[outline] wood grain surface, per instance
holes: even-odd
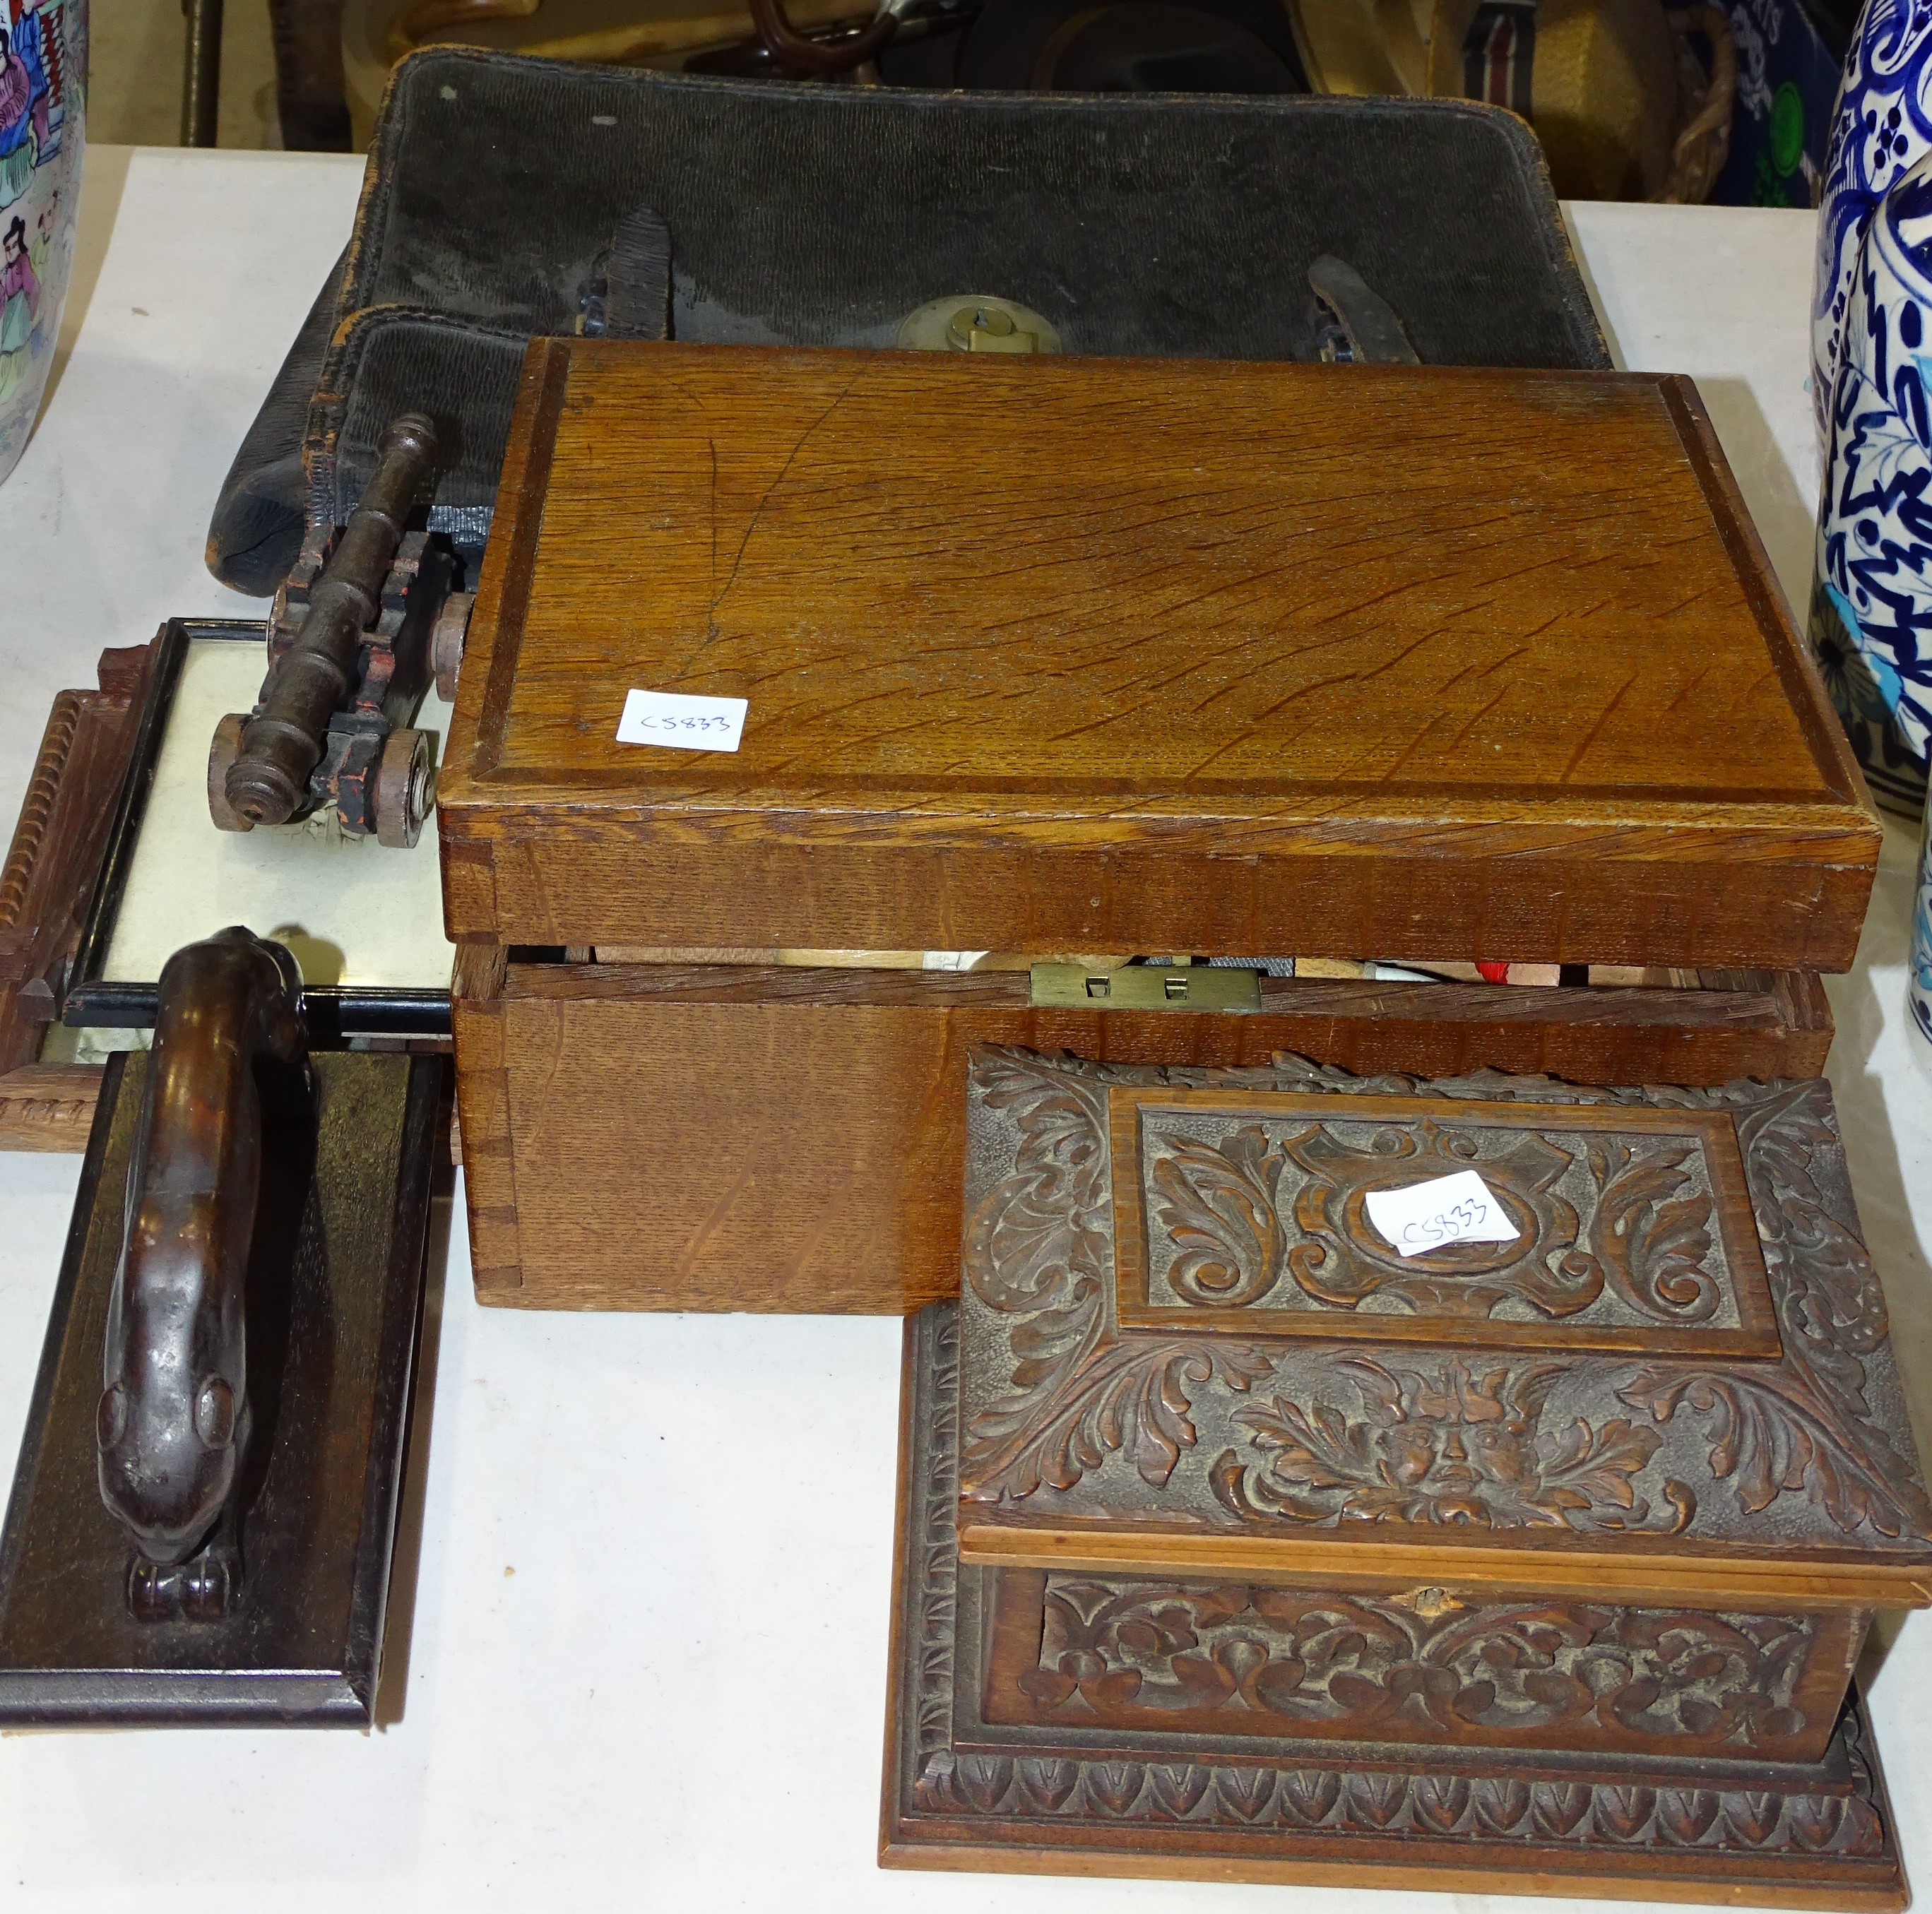
[[[103,1067],[100,1064],[34,1063],[22,1065],[0,1077],[0,1148],[38,1153],[76,1154],[84,1151],[100,1091]]]
[[[509,964],[489,945],[459,946],[454,1014],[464,1151],[478,1293],[485,1300],[532,1306],[903,1313],[958,1291],[968,1048],[976,1042],[1010,1042],[1119,1062],[1262,1064],[1288,1050],[1358,1070],[1444,1076],[1482,1066],[1598,1082],[1720,1083],[1741,1076],[1813,1076],[1822,1066],[1832,1025],[1816,979],[1800,974],[1723,980],[1742,988],[1594,990],[1264,978],[1259,1015],[1033,1010],[1026,974],[829,970],[748,965]]]
[[[441,788],[449,929],[502,942],[1484,956],[1531,961],[1849,967],[1880,842],[1850,762],[1688,382],[1653,376],[1053,359],[983,364],[939,355],[788,351],[561,340],[532,346]],[[630,688],[748,698],[743,746],[729,754],[620,746],[616,723]]]
[[[1525,1574],[1522,1553],[1505,1562],[1501,1546],[1370,1541],[1366,1546],[1318,1535],[1297,1550],[1292,1571],[1282,1570],[1280,1550],[1255,1536],[1137,1532],[1102,1523],[1048,1526],[976,1522],[960,1530],[962,1558],[987,1568],[1052,1566],[1060,1570],[1134,1576],[1175,1574],[1361,1591],[1440,1585],[1466,1591],[1515,1590],[1550,1598],[1580,1598],[1636,1585],[1678,1604],[1719,1609],[1838,1610],[1862,1605],[1922,1608],[1932,1604],[1932,1570],[1922,1562],[1888,1561],[1852,1546],[1819,1552],[1800,1566],[1790,1559],[1741,1560],[1714,1550],[1665,1546],[1643,1537],[1592,1549],[1561,1535],[1538,1538],[1540,1554],[1533,1572]]]

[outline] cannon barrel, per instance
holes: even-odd
[[[310,775],[322,758],[328,722],[353,685],[364,633],[377,620],[384,580],[401,539],[409,512],[435,449],[436,433],[430,420],[418,414],[403,414],[384,431],[374,471],[311,596],[300,631],[272,672],[260,712],[248,721],[238,754],[225,775],[224,792],[229,807],[249,826],[281,824],[299,813],[307,798]]]

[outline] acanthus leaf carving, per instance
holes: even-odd
[[[1168,1231],[1178,1252],[1168,1273],[1175,1292],[1190,1303],[1226,1307],[1244,1306],[1273,1288],[1280,1276],[1284,1243],[1276,1198],[1286,1158],[1269,1148],[1263,1130],[1252,1126],[1236,1132],[1217,1146],[1182,1140],[1155,1160],[1150,1177],[1161,1200],[1155,1205],[1155,1219]]]
[[[1589,1258],[1634,1306],[1653,1316],[1686,1322],[1706,1321],[1715,1312],[1723,1293],[1704,1265],[1713,1245],[1708,1226],[1713,1208],[1708,1196],[1680,1195],[1687,1180],[1684,1167],[1694,1147],[1687,1142],[1642,1153],[1614,1138],[1592,1147],[1589,1164],[1602,1192],[1588,1232]]]
[[[1282,1780],[1282,1802],[1285,1810],[1306,1826],[1316,1826],[1325,1822],[1334,1812],[1341,1795],[1341,1776],[1333,1769],[1285,1771]]]
[[[1142,1071],[982,1051],[974,1062],[976,1093],[1018,1129],[1012,1171],[976,1204],[968,1234],[967,1282],[976,1304],[1000,1312],[1010,1388],[979,1388],[968,1408],[964,1494],[984,1502],[1072,1492],[1117,1454],[1153,1489],[1166,1490],[1210,1425],[1214,1442],[1178,1491],[1196,1520],[1556,1525],[1588,1532],[1678,1532],[1697,1522],[1697,1504],[1727,1490],[1747,1514],[1802,1496],[1826,1527],[1924,1540],[1932,1514],[1898,1409],[1879,1281],[1856,1233],[1824,1085],[1735,1085],[1718,1090],[1591,1090],[1479,1076],[1448,1084],[1360,1079],[1284,1064],[1272,1072]],[[1525,1355],[1469,1359],[1470,1378],[1514,1369],[1514,1413],[1497,1396],[1471,1453],[1469,1406],[1437,1361],[1406,1371],[1350,1361],[1345,1346],[1226,1334],[1219,1324],[1124,1334],[1112,1320],[1112,1190],[1106,1124],[1110,1085],[1280,1089],[1440,1096],[1448,1131],[1456,1100],[1531,1100],[1727,1113],[1736,1127],[1780,1348],[1767,1359],[1570,1355],[1564,1414],[1543,1414],[1544,1383]],[[1588,1166],[1604,1199],[1556,1264],[1599,1270],[1605,1289],[1698,1316],[1708,1303],[1710,1207],[1700,1187],[1684,1184],[1681,1142],[1664,1130],[1645,1148],[1605,1148]],[[1276,1252],[1264,1207],[1286,1190],[1252,1126],[1256,1134],[1218,1154],[1216,1188],[1186,1221],[1205,1293],[1243,1293],[1264,1280]],[[1658,1431],[1696,1417],[1706,1426],[1661,1442]],[[1359,1406],[1334,1384],[1369,1384]],[[1159,1194],[1180,1215],[1179,1182]],[[1289,1138],[1306,1149],[1305,1122]]]
[[[1429,1776],[1422,1777],[1412,1793],[1412,1809],[1418,1826],[1429,1832],[1444,1835],[1454,1834],[1467,1816],[1471,1792],[1470,1782],[1464,1778]]]
[[[1596,1788],[1595,1810],[1601,1832],[1610,1839],[1630,1843],[1640,1838],[1649,1824],[1656,1807],[1655,1790],[1640,1786],[1610,1784]]]
[[[970,1475],[962,1492],[972,1500],[1022,1499],[1046,1484],[1060,1490],[1072,1487],[1114,1452],[1126,1451],[1142,1479],[1156,1489],[1165,1486],[1184,1451],[1196,1442],[1190,1390],[1217,1378],[1232,1390],[1244,1390],[1272,1372],[1268,1358],[1240,1344],[1162,1342],[1154,1346],[1106,1343],[1090,1352],[1084,1362],[1054,1376],[1058,1389],[1036,1388],[1012,1408],[982,1412],[974,1418],[963,1454]]]
[[[1148,1770],[1151,1791],[1161,1810],[1175,1819],[1186,1819],[1192,1814],[1206,1795],[1214,1778],[1214,1770],[1202,1766],[1155,1766]]]
[[[1223,1506],[1244,1520],[1275,1516],[1307,1523],[1372,1522],[1488,1527],[1628,1528],[1646,1523],[1652,1511],[1634,1484],[1660,1444],[1654,1432],[1618,1418],[1594,1429],[1580,1418],[1552,1432],[1543,1427],[1546,1397],[1566,1370],[1560,1362],[1483,1364],[1449,1357],[1433,1370],[1395,1369],[1358,1355],[1335,1366],[1354,1382],[1361,1412],[1353,1419],[1330,1403],[1299,1403],[1280,1396],[1238,1408],[1233,1418],[1268,1459],[1259,1468],[1244,1468],[1232,1451],[1216,1462],[1210,1480]],[[1688,1520],[1686,1492],[1671,1495],[1672,1530]]]
[[[1658,1810],[1660,1828],[1672,1840],[1684,1846],[1695,1846],[1704,1840],[1716,1822],[1721,1807],[1721,1798],[1714,1790],[1685,1788],[1662,1790],[1658,1797]]]
[[[1664,1424],[1684,1406],[1709,1417],[1710,1466],[1714,1476],[1730,1481],[1742,1508],[1759,1513],[1786,1492],[1804,1492],[1839,1528],[1852,1533],[1867,1521],[1881,1534],[1898,1535],[1910,1519],[1902,1497],[1862,1451],[1864,1446],[1826,1403],[1778,1382],[1648,1369],[1639,1371],[1616,1390],[1620,1400]]]
[[[1694,1137],[1576,1138],[1574,1151],[1535,1132],[1469,1127],[1424,1118],[1408,1128],[1385,1124],[1351,1142],[1341,1117],[1274,1137],[1261,1124],[1245,1125],[1214,1141],[1171,1130],[1154,1138],[1146,1161],[1150,1222],[1174,1252],[1162,1268],[1165,1284],[1179,1305],[1226,1308],[1272,1306],[1284,1270],[1308,1303],[1339,1311],[1397,1306],[1415,1316],[1480,1320],[1514,1303],[1560,1322],[1592,1308],[1608,1282],[1635,1319],[1688,1326],[1712,1319],[1728,1292],[1706,1266],[1713,1254],[1712,1199],[1694,1186],[1689,1166],[1700,1147]],[[1476,1166],[1517,1231],[1508,1244],[1466,1244],[1423,1259],[1404,1258],[1366,1220],[1367,1192],[1453,1173]],[[1557,1186],[1580,1157],[1593,1189],[1586,1224]]]
[[[1009,1758],[969,1754],[956,1761],[952,1778],[972,1806],[985,1814],[994,1811],[1006,1798],[1012,1780],[1012,1762]]]
[[[1006,1750],[954,1751],[951,1734],[956,1681],[978,1693],[986,1670],[979,1635],[955,1636],[952,1580],[957,1571],[957,1430],[944,1412],[952,1396],[951,1357],[942,1336],[915,1371],[914,1426],[931,1429],[908,1517],[918,1526],[906,1549],[908,1624],[898,1674],[904,1799],[920,1814],[955,1817],[958,1834],[1016,1844],[1052,1840],[1058,1826],[1180,1822],[1259,1848],[1286,1825],[1340,1860],[1357,1852],[1352,1829],[1466,1840],[1472,1867],[1538,1866],[1538,1844],[1554,1838],[1619,1870],[1667,1843],[1755,1866],[1760,1858],[1792,1855],[1894,1866],[1895,1849],[1868,1746],[1869,1729],[1855,1700],[1838,1719],[1830,1761],[1849,1778],[1849,1793],[1808,1792],[1796,1777],[1785,1793],[1658,1788],[1649,1821],[1636,1826],[1636,1795],[1610,1784],[1483,1776],[1462,1788],[1446,1776],[1441,1760],[1388,1750],[1388,1765],[1344,1768],[1298,1754],[1294,1766],[1258,1755],[1238,1762],[1204,1757],[1148,1762],[1139,1789],[1116,1748],[1088,1756],[1076,1734],[1049,1762]],[[1708,1690],[1708,1646],[1689,1639],[1687,1627],[1727,1622],[1760,1654],[1782,1658],[1803,1620],[1693,1615],[1622,1624],[1620,1654],[1648,1646],[1680,1661],[1685,1683]],[[1200,1647],[1199,1624],[1238,1624],[1240,1592],[1217,1585],[1189,1624]],[[1174,1592],[1156,1591],[1149,1640],[1182,1648]],[[1483,1613],[1412,1603],[1392,1605],[1411,1619],[1461,1627]],[[1570,1634],[1524,1617],[1521,1652],[1533,1658]],[[932,1658],[910,1647],[938,1634],[949,1652]],[[1257,1822],[1241,1810],[1271,1793],[1273,1807]],[[1267,1588],[1256,1592],[1272,1605],[1294,1600],[1293,1592]],[[910,1569],[928,1556],[945,1564],[936,1576]],[[1261,1693],[1252,1660],[1242,1660],[1240,1677]],[[928,1741],[928,1720],[944,1724],[943,1740]]]
[[[1366,1148],[1349,1144],[1328,1124],[1311,1125],[1278,1146],[1307,1176],[1294,1201],[1294,1216],[1303,1238],[1288,1250],[1287,1264],[1299,1288],[1318,1303],[1352,1311],[1368,1299],[1398,1302],[1417,1316],[1483,1318],[1512,1298],[1528,1303],[1546,1317],[1565,1318],[1591,1306],[1601,1288],[1601,1275],[1570,1255],[1580,1226],[1576,1210],[1553,1188],[1572,1162],[1569,1154],[1533,1132],[1514,1132],[1479,1160],[1480,1172],[1518,1232],[1514,1243],[1460,1245],[1426,1259],[1403,1258],[1368,1222],[1364,1200],[1370,1190],[1455,1173],[1478,1165],[1478,1148],[1467,1131],[1425,1118],[1408,1130],[1385,1126]]]
[[[1474,1792],[1478,1816],[1483,1826],[1496,1834],[1507,1834],[1516,1829],[1529,1812],[1532,1796],[1528,1784],[1518,1778],[1481,1778],[1474,1783]]]
[[[1585,1784],[1541,1781],[1533,1785],[1532,1801],[1537,1826],[1546,1834],[1557,1838],[1566,1836],[1587,1823],[1594,1803],[1595,1790]]]
[[[1802,1735],[1807,1718],[1795,1703],[1816,1637],[1811,1618],[1618,1606],[1576,1602],[1502,1603],[1424,1616],[1396,1599],[1227,1584],[1192,1585],[1054,1574],[1044,1590],[1039,1662],[1016,1675],[1020,1691],[1057,1718],[1112,1720],[1128,1710],[1141,1720],[1206,1726],[1232,1717],[1276,1724],[1280,1733],[1321,1730],[1366,1740],[1385,1738],[1394,1726],[1454,1744],[1471,1732],[1534,1738],[1608,1730],[1654,1741],[1768,1750]]]
[[[1081,1277],[1097,1272],[1108,1250],[1105,1213],[1106,1150],[1104,1134],[1104,1089],[1085,1076],[1016,1058],[1006,1059],[1006,1067],[982,1072],[986,1100],[993,1108],[1015,1108],[1022,1141],[1012,1172],[967,1220],[965,1264],[969,1280],[988,1306],[1004,1312],[1066,1306]]]
[[[1138,1763],[1105,1762],[1094,1763],[1088,1770],[1088,1788],[1108,1811],[1116,1816],[1124,1816],[1139,1797],[1144,1783],[1144,1769]]]
[[[1815,1151],[1838,1147],[1827,1118],[1828,1090],[1810,1082],[1759,1093],[1736,1115],[1739,1138],[1752,1184],[1756,1220],[1774,1292],[1786,1360],[1760,1373],[1734,1369],[1711,1373],[1658,1363],[1630,1372],[1616,1387],[1618,1399],[1664,1424],[1685,1408],[1707,1418],[1709,1466],[1748,1512],[1762,1511],[1784,1493],[1804,1493],[1838,1528],[1851,1534],[1865,1525],[1888,1537],[1932,1524],[1932,1509],[1916,1469],[1900,1455],[1872,1414],[1864,1360],[1884,1343],[1887,1319],[1882,1288],[1862,1243],[1832,1214],[1814,1177]]]
[[[1069,1760],[1051,1757],[1031,1756],[1022,1758],[1015,1766],[1022,1786],[1032,1805],[1049,1813],[1064,1807],[1081,1783],[1082,1764]]]
[[[976,1500],[1023,1499],[1042,1485],[1068,1490],[1115,1453],[1125,1451],[1144,1480],[1160,1488],[1196,1438],[1190,1390],[1216,1378],[1240,1391],[1272,1372],[1268,1358],[1241,1344],[1221,1341],[1123,1342],[1109,1339],[1101,1270],[1108,1250],[1103,1075],[1054,1069],[1017,1052],[980,1060],[980,1078],[994,1107],[1013,1108],[1022,1140],[1013,1172],[976,1209],[966,1234],[966,1279],[990,1308],[1025,1315],[1009,1336],[1014,1396],[972,1418],[962,1448],[962,1493]]]

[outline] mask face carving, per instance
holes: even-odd
[[[965,1233],[962,1306],[976,1354],[962,1380],[961,1498],[989,1528],[1100,1520],[1226,1532],[1230,1562],[1266,1534],[1321,1528],[1379,1543],[1402,1528],[1562,1529],[1593,1536],[1685,1534],[1720,1540],[1769,1504],[1820,1535],[1911,1533],[1924,1496],[1873,1406],[1883,1334],[1882,1293],[1852,1223],[1830,1209],[1825,1193],[1840,1160],[1824,1084],[1737,1085],[1718,1092],[1586,1091],[1486,1076],[1422,1087],[1277,1060],[1274,1076],[1180,1084],[1121,1066],[1078,1065],[990,1048],[974,1054],[974,1118],[998,1176],[976,1195]],[[1499,1312],[1480,1322],[1310,1304],[1287,1270],[1298,1148],[1314,1126],[1340,1131],[1366,1164],[1399,1153],[1362,1150],[1363,1138],[1489,1131],[1477,1162],[1503,1154],[1527,1130],[1570,1160],[1556,1184],[1581,1223],[1567,1256],[1594,1256],[1605,1273],[1598,1305],[1559,1321]],[[1226,1166],[1225,1186],[1195,1182],[1204,1222],[1164,1222],[1155,1168],[1180,1160],[1184,1144]],[[1180,1254],[1200,1257],[1194,1276],[1234,1286],[1275,1263],[1274,1286],[1246,1307],[1179,1303],[1168,1271]],[[1688,1328],[1653,1318],[1630,1327],[1598,1309],[1700,1310],[1700,1270],[1726,1292],[1714,1318]],[[1154,1264],[1146,1244],[1153,1229],[1168,1229],[1177,1257]]]
[[[1383,1521],[1483,1527],[1580,1526],[1575,1517],[1610,1518],[1608,1526],[1646,1526],[1652,1510],[1634,1482],[1661,1444],[1658,1432],[1618,1418],[1594,1430],[1580,1418],[1546,1431],[1544,1406],[1565,1369],[1561,1364],[1481,1366],[1453,1358],[1432,1370],[1394,1369],[1364,1358],[1345,1364],[1360,1400],[1358,1419],[1326,1406],[1306,1409],[1281,1398],[1238,1409],[1233,1419],[1268,1458],[1260,1468],[1244,1469],[1232,1450],[1215,1466],[1215,1491],[1233,1513],[1324,1523]],[[1691,1511],[1689,1492],[1675,1482],[1665,1484],[1662,1526],[1680,1528]]]

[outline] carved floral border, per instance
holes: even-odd
[[[1708,1748],[1731,1745],[1787,1760],[1809,1724],[1797,1701],[1819,1640],[1816,1615],[1731,1614],[1568,1601],[1478,1603],[1271,1588],[1235,1582],[1186,1582],[1052,1572],[1044,1578],[1037,1659],[1012,1677],[1020,1693],[1046,1716],[1110,1722],[1128,1710],[1142,1720],[1253,1733],[1338,1735],[1368,1741],[1397,1721],[1451,1746],[1473,1737],[1555,1746],[1587,1730]]]

